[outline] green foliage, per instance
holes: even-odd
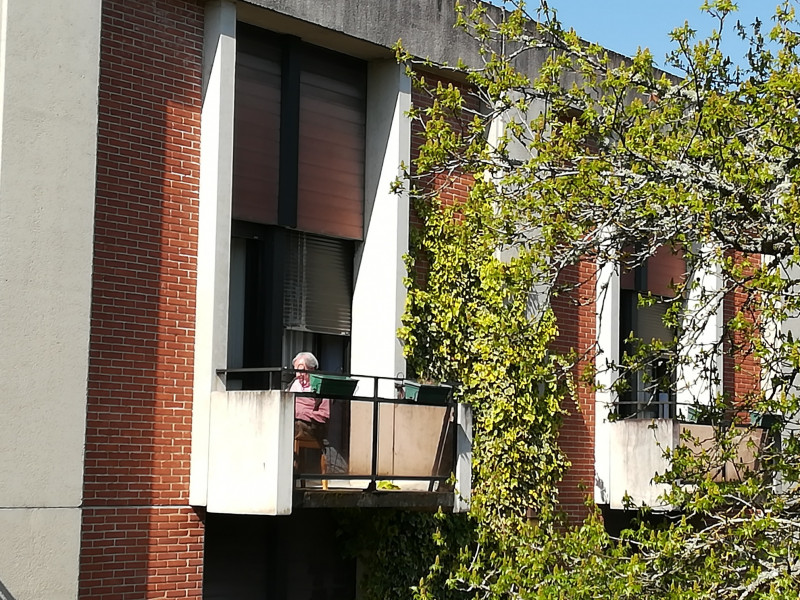
[[[398,510],[384,510],[371,509],[362,511],[342,511],[339,516],[340,537],[344,554],[358,558],[362,564],[362,578],[359,584],[361,592],[366,599],[401,600],[411,597],[413,589],[429,586],[440,592],[439,598],[449,598],[447,576],[457,557],[457,549],[467,545],[474,529],[466,515],[431,514]],[[448,552],[449,548],[456,548],[455,556]]]
[[[423,143],[413,164],[406,167],[413,206],[425,226],[413,232],[408,267],[426,264],[424,281],[411,280],[401,335],[411,370],[423,378],[459,382],[458,398],[474,410],[474,485],[470,518],[395,514],[383,522],[375,543],[370,597],[407,597],[413,584],[417,598],[710,598],[797,598],[800,590],[800,444],[791,432],[800,410],[796,394],[800,344],[785,326],[800,313],[800,61],[793,1],[778,6],[773,27],[765,36],[759,23],[738,30],[751,43],[746,66],[738,67],[720,51],[721,34],[736,5],[726,0],[708,1],[703,8],[718,21],[717,31],[700,41],[688,24],[671,32],[675,47],[669,64],[681,77],[657,71],[647,49],[624,61],[562,29],[549,5],[541,1],[532,20],[522,3],[498,21],[486,5],[457,9],[457,23],[480,45],[481,65],[458,65],[466,86],[446,85],[424,75],[424,68],[398,46],[398,55],[431,105],[410,112],[423,131]],[[589,261],[602,273],[640,268],[664,246],[685,259],[686,277],[673,283],[670,297],[641,294],[640,307],[666,303],[664,321],[673,339],[630,339],[622,356],[604,356],[586,371],[596,389],[623,394],[631,376],[664,359],[678,376],[665,384],[692,400],[705,428],[687,429],[676,448],[662,448],[672,467],[655,478],[666,490],[661,513],[642,506],[628,528],[612,537],[594,506],[582,525],[566,525],[559,516],[557,485],[569,466],[557,442],[566,400],[575,397],[576,352],[556,353],[558,328],[551,300],[575,295],[575,287],[565,287],[564,270]],[[735,372],[754,364],[762,383],[735,397],[724,385],[723,361]],[[765,432],[748,426],[748,411],[772,418]],[[466,186],[468,195],[454,203],[452,188]],[[537,73],[518,71],[519,64],[538,64]]]
[[[497,186],[482,178],[483,169],[481,136],[473,136],[467,144],[456,132],[460,130],[461,90],[452,86],[446,89],[439,85],[433,90],[436,100],[425,116],[426,141],[415,164],[418,177],[423,177],[427,169],[457,149],[466,159],[457,176],[462,180],[473,180],[468,197],[457,203],[446,203],[435,191],[416,187],[414,207],[426,224],[413,238],[415,255],[428,257],[425,286],[410,286],[407,307],[400,336],[405,342],[409,368],[423,379],[459,382],[459,400],[473,407],[475,423],[475,459],[477,482],[475,509],[499,527],[512,527],[527,510],[553,511],[556,485],[566,464],[556,442],[562,399],[571,384],[563,359],[549,350],[557,331],[552,312],[548,310],[534,319],[529,318],[535,256],[523,248],[515,248],[512,256],[502,256],[511,234],[505,227],[505,216],[495,209]],[[441,152],[443,138],[452,141],[446,153]]]

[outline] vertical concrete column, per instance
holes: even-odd
[[[365,238],[356,258],[353,304],[351,365],[353,373],[386,376],[392,376],[405,371],[405,362],[397,333],[405,304],[406,292],[403,282],[406,272],[403,257],[408,250],[409,218],[409,202],[407,193],[395,194],[391,192],[391,184],[400,174],[400,162],[410,163],[411,123],[405,114],[411,104],[411,84],[403,68],[393,61],[377,61],[370,64],[368,72],[364,226]]]
[[[471,498],[472,474],[472,458],[473,424],[472,412],[469,406],[460,403],[456,407],[458,425],[455,432],[456,439],[455,492],[453,512],[468,512]]]
[[[236,56],[236,4],[230,0],[213,0],[206,4],[206,24],[204,48],[203,106],[201,120],[200,197],[199,214],[195,356],[190,487],[190,504],[206,506],[207,494],[210,402],[211,392],[222,388],[215,369],[226,367],[227,345],[228,294],[232,188],[234,101],[234,83]]]
[[[597,355],[595,360],[597,372],[596,381],[599,389],[595,392],[595,502],[602,503],[609,503],[609,485],[612,467],[610,454],[611,438],[610,424],[606,417],[617,398],[611,387],[617,376],[617,371],[609,365],[618,361],[620,355],[619,322],[621,306],[620,293],[620,277],[617,265],[612,262],[598,265],[598,276],[596,290]],[[609,232],[609,240],[614,236]]]
[[[396,194],[391,191],[392,184],[401,173],[400,164],[410,164],[411,124],[406,114],[411,105],[411,84],[402,67],[390,60],[371,62],[368,69],[366,135],[364,227],[364,240],[356,254],[351,337],[351,369],[353,373],[389,377],[405,372],[405,361],[397,334],[405,304],[406,290],[403,282],[406,272],[403,257],[408,252],[409,220],[409,201],[407,193]],[[393,455],[394,406],[383,406],[379,416],[379,453],[382,469],[393,471]],[[368,405],[353,404],[351,416],[352,431],[372,432],[372,409]],[[351,437],[351,456],[370,457],[371,437],[361,435]],[[394,389],[391,381],[386,380],[379,383],[379,395],[392,398]],[[368,466],[355,463],[350,466],[368,472]]]
[[[0,581],[16,598],[77,598],[88,371],[97,138],[101,0],[88,0],[78,3],[55,3],[38,0],[0,0],[0,332],[0,370],[4,375],[0,441]]]
[[[795,339],[800,338],[800,314],[793,312],[787,315],[787,319],[780,323],[773,321],[767,330],[768,342],[773,344],[778,343],[786,336],[790,335]],[[789,364],[785,362],[780,365],[771,364],[771,368],[763,368],[767,363],[762,363],[762,371],[761,382],[762,388],[768,395],[775,392],[773,380],[792,377],[792,370]],[[800,436],[800,414],[784,415],[787,419],[780,435],[782,445],[786,444],[790,438]],[[776,488],[781,492],[788,492],[792,482],[786,480],[782,474],[777,474],[775,484]],[[800,276],[800,268],[793,265],[782,275],[786,278],[796,281]],[[796,395],[800,393],[794,376],[787,392]],[[761,264],[769,259],[765,255],[761,255]]]
[[[677,376],[677,398],[678,408],[686,414],[686,405],[697,403],[709,405],[714,397],[720,392],[720,384],[723,371],[723,356],[714,350],[721,339],[723,328],[722,279],[719,267],[703,267],[697,269],[693,275],[698,285],[689,291],[686,308],[687,316],[701,325],[699,330],[686,333],[682,343],[694,353],[693,362],[686,365],[679,365]],[[709,246],[702,251],[712,253],[716,251]],[[717,374],[716,382],[710,375]],[[701,260],[699,264],[710,264]]]

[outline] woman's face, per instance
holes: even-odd
[[[308,386],[309,382],[309,377],[307,371],[310,370],[303,359],[298,359],[293,362],[293,366],[297,371],[296,376],[299,382],[304,386]]]

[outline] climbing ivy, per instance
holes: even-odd
[[[553,512],[557,487],[567,463],[557,444],[562,401],[572,382],[564,360],[550,348],[558,330],[550,309],[535,319],[531,319],[532,260],[524,249],[503,257],[502,217],[494,209],[492,184],[476,180],[463,202],[443,203],[439,194],[415,193],[415,207],[426,223],[414,236],[414,255],[427,257],[426,283],[422,286],[410,286],[401,337],[405,344],[409,368],[423,379],[458,382],[457,400],[472,406],[474,422],[474,460],[476,480],[473,509],[500,527],[516,526],[527,512]],[[428,125],[434,118],[446,123],[453,116],[447,108],[437,114],[438,101],[426,116]],[[457,98],[460,92],[453,88],[448,93]]]
[[[720,51],[721,30],[737,7],[728,0],[709,0],[702,5],[719,26],[707,39],[697,40],[688,24],[671,33],[676,48],[668,63],[680,76],[658,71],[647,49],[625,61],[563,29],[550,5],[542,1],[531,16],[521,2],[503,13],[483,4],[458,7],[457,24],[477,43],[481,65],[436,66],[458,85],[429,74],[434,66],[397,50],[425,103],[410,110],[423,142],[398,189],[407,190],[422,226],[412,231],[407,304],[400,335],[411,371],[424,380],[458,382],[457,400],[472,407],[474,418],[472,505],[468,516],[385,514],[374,518],[370,539],[359,547],[368,566],[368,598],[544,598],[789,599],[800,595],[800,446],[792,431],[797,429],[800,344],[787,326],[800,312],[800,56],[800,29],[791,0],[777,6],[773,28],[765,35],[760,23],[738,29],[751,50],[740,67]],[[625,391],[631,375],[666,357],[672,369],[709,383],[701,414],[713,428],[713,440],[699,440],[686,433],[677,448],[662,448],[672,467],[655,478],[669,489],[661,499],[669,511],[632,506],[625,526],[614,532],[589,499],[584,523],[565,523],[559,512],[558,485],[569,465],[559,446],[559,426],[576,393],[576,364],[589,358],[562,348],[553,299],[581,297],[565,274],[580,263],[620,271],[641,267],[664,246],[682,255],[687,269],[668,299],[641,294],[640,307],[665,302],[665,325],[676,332],[672,340],[629,340],[623,357],[604,356],[586,371],[588,383],[613,394]],[[735,460],[743,439],[753,432],[749,412],[772,419],[762,447],[750,445],[758,464],[727,480],[716,477],[720,466]],[[749,365],[756,373],[745,391],[721,385],[723,361],[734,374]],[[710,343],[706,331],[720,332]]]

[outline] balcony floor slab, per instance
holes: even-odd
[[[387,491],[383,490],[373,491],[349,490],[301,490],[295,492],[293,506],[307,508],[397,508],[426,511],[435,511],[440,507],[446,511],[453,510],[454,492]]]

